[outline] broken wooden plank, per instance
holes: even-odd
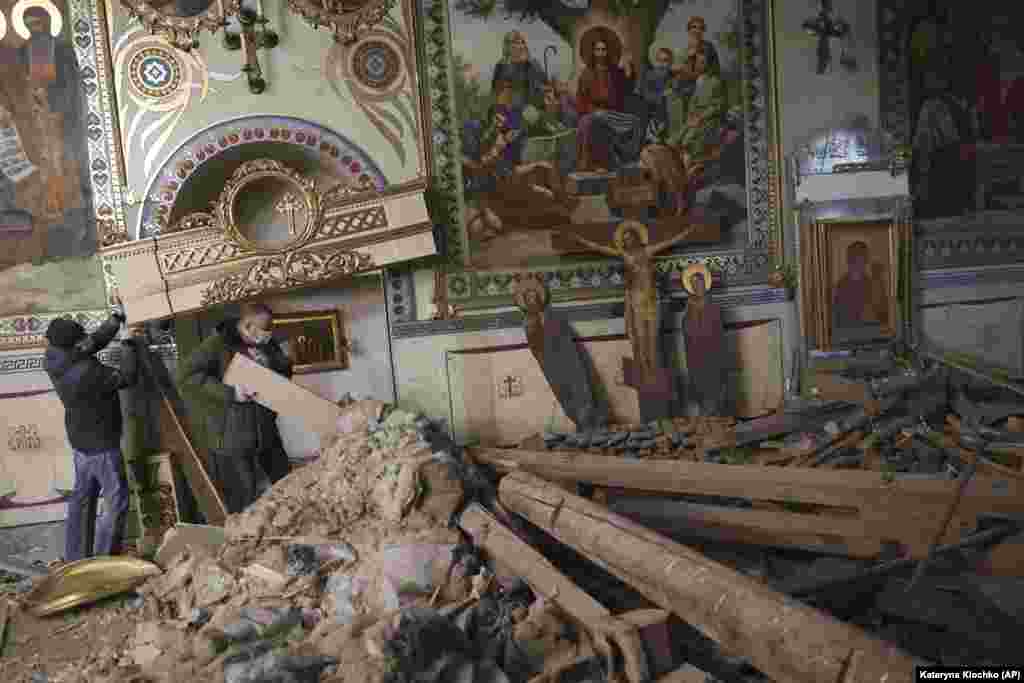
[[[522,577],[535,592],[561,606],[566,612],[582,622],[593,619],[601,619],[612,615],[608,609],[562,574],[541,554],[519,538],[482,507],[474,503],[463,512],[459,520],[459,527],[473,538],[474,543],[487,551],[490,557],[516,575]]]
[[[668,532],[737,540],[737,534],[730,537],[729,532],[734,531],[748,543],[771,547],[788,547],[861,558],[874,558],[880,555],[884,546],[884,540],[873,536],[862,520],[818,515],[706,505],[649,496],[614,496],[606,503],[611,510],[655,529]]]
[[[902,544],[913,557],[923,557],[942,521],[942,515],[957,493],[957,483],[950,480],[916,476],[888,476],[881,472],[747,465],[726,465],[676,460],[636,460],[598,455],[501,449],[468,449],[472,457],[505,472],[523,469],[547,478],[578,481],[598,485],[670,493],[728,497],[811,504],[856,509],[867,530],[866,537]],[[975,527],[979,516],[985,514],[1024,515],[1024,483],[1016,479],[999,479],[978,476],[966,488],[958,522],[951,527],[943,542],[952,542]]]
[[[841,401],[862,404],[866,403],[873,398],[868,384],[864,381],[847,379],[837,374],[825,372],[816,372],[808,381],[816,398],[829,401]]]
[[[675,664],[667,628],[668,613],[661,610],[636,610],[617,616],[563,575],[540,553],[519,538],[482,507],[474,502],[460,515],[459,526],[497,563],[523,579],[539,597],[552,601],[593,636],[595,648],[611,661],[617,659],[610,646],[618,647],[626,679],[631,683],[646,683],[654,673],[671,670]]]
[[[228,512],[219,492],[206,470],[204,461],[194,447],[168,398],[164,395],[160,402],[159,420],[162,445],[170,452],[181,467],[198,505],[200,511],[208,524],[221,527],[227,518]]]
[[[956,496],[957,484],[949,480],[916,476],[896,476],[889,480],[878,473],[855,471],[836,472],[814,468],[783,468],[752,465],[734,465],[653,459],[638,460],[609,456],[551,451],[531,451],[519,449],[468,448],[470,456],[503,472],[525,469],[547,478],[580,481],[602,486],[674,493],[800,502],[836,507],[861,507],[880,504],[898,510],[908,501],[930,506],[942,506]],[[1024,485],[1018,480],[994,480],[980,476],[972,481],[965,492],[965,498],[989,507],[989,511],[1010,514],[1024,512]]]
[[[758,582],[586,500],[570,494],[526,472],[516,472],[503,478],[499,486],[500,502],[623,580],[660,606],[674,612],[734,653],[749,657],[753,665],[775,680],[796,683],[859,683],[913,680],[915,661],[908,655],[860,630],[780,594]]]
[[[228,385],[243,386],[255,393],[255,401],[278,414],[298,419],[304,422],[310,430],[323,436],[336,434],[338,427],[338,419],[344,414],[345,410],[333,402],[323,398],[265,367],[244,355],[235,353],[225,372],[223,382]]]
[[[171,453],[181,468],[199,508],[207,523],[216,526],[223,525],[228,513],[218,490],[207,472],[204,459],[196,449],[186,427],[187,422],[179,416],[184,415],[183,404],[171,377],[161,359],[147,351],[139,354],[140,370],[150,377],[158,395],[158,423],[162,450]]]

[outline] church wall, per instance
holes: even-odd
[[[250,93],[241,50],[227,49],[222,34],[200,33],[200,48],[186,53],[169,50],[119,8],[109,17],[115,88],[121,108],[119,115],[126,172],[126,221],[132,235],[153,217],[147,206],[148,196],[162,192],[166,179],[174,177],[175,166],[187,158],[199,163],[225,151],[220,138],[251,129],[252,136],[233,144],[285,142],[270,131],[274,128],[290,131],[289,143],[307,147],[311,170],[337,181],[360,173],[347,167],[342,155],[336,156],[321,143],[354,144],[369,157],[392,187],[424,177],[426,158],[416,124],[418,90],[406,71],[415,65],[403,57],[394,83],[395,97],[373,102],[376,95],[362,85],[351,50],[336,43],[328,30],[315,30],[286,8],[284,1],[270,0],[263,5],[270,28],[281,38],[277,47],[256,50],[267,89],[258,95]],[[188,84],[170,98],[146,97],[145,66],[139,56],[146,50],[157,51],[148,55]],[[412,50],[412,18],[403,3],[396,3],[389,16],[393,23],[374,28],[393,45]],[[313,146],[296,136],[303,132],[317,136]],[[238,21],[232,18],[226,31],[238,33]]]
[[[878,62],[878,22],[876,2],[840,3],[843,16],[851,25],[851,53],[859,64],[856,72],[815,73],[815,39],[802,31],[801,23],[811,15],[812,7],[806,3],[776,2],[775,30],[781,151],[788,156],[815,131],[861,119],[877,126],[880,119],[880,70]],[[1011,339],[1017,342],[988,343],[983,355],[1012,369],[1020,368],[1021,313],[1019,303],[1024,295],[1024,277],[1012,253],[1005,254],[1002,265],[955,268],[958,245],[942,241],[942,236],[928,233],[917,236],[922,265],[916,283],[919,291],[917,320],[924,337],[958,349],[996,339]],[[408,292],[401,304],[404,315],[392,315],[396,377],[400,401],[440,417],[447,417],[457,397],[451,393],[445,359],[453,350],[525,343],[514,311],[478,312],[456,321],[429,321],[434,282],[430,271],[420,271],[395,278],[393,289]],[[800,348],[796,306],[767,287],[713,289],[713,297],[737,302],[725,305],[727,320],[781,320],[784,378],[792,377],[794,352]],[[588,318],[572,322],[579,337],[622,334],[621,308],[589,302],[562,303],[566,315]],[[794,259],[796,229],[792,186],[787,176],[783,209],[783,245],[787,261]],[[987,323],[984,340],[955,328],[958,314],[968,314]],[[758,297],[775,300],[768,304],[756,302]]]

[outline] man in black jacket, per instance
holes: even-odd
[[[120,554],[129,502],[129,491],[121,449],[122,419],[119,390],[134,385],[137,379],[136,339],[122,340],[120,370],[103,364],[95,356],[117,336],[125,317],[119,301],[109,319],[90,335],[79,323],[66,317],[52,320],[45,335],[49,343],[45,353],[44,366],[64,406],[67,435],[73,451],[75,474],[74,490],[69,498],[64,560],[69,562],[97,555]],[[96,503],[102,492],[107,506],[93,544]]]

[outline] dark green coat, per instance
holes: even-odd
[[[238,444],[231,441],[248,438],[228,429],[229,414],[232,410],[245,412],[262,424],[253,424],[253,428],[264,430],[272,426],[274,432],[268,436],[276,435],[276,415],[271,411],[256,404],[240,404],[236,402],[234,388],[223,383],[223,377],[234,354],[244,352],[245,346],[237,331],[238,319],[229,319],[218,325],[216,334],[210,336],[186,358],[181,361],[177,373],[177,380],[183,397],[189,405],[194,420],[203,419],[210,442],[208,446],[214,450],[235,451]],[[275,340],[265,348],[270,357],[269,369],[290,379],[292,375],[292,363]]]

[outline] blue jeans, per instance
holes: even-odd
[[[130,500],[129,486],[126,478],[122,453],[119,449],[94,452],[74,451],[75,482],[73,491],[68,502],[68,514],[66,523],[65,560],[69,562],[93,556],[120,554]],[[97,529],[96,518],[97,502],[101,495],[105,498],[105,511]]]

